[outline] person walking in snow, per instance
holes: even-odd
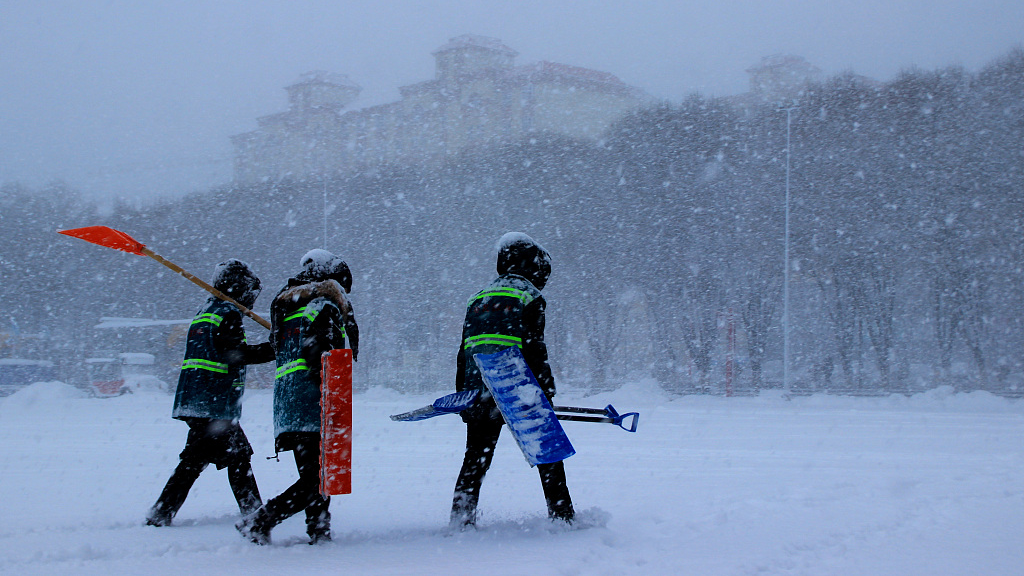
[[[189,327],[184,358],[175,394],[172,417],[186,422],[190,430],[178,464],[147,517],[146,524],[152,526],[169,526],[198,476],[211,462],[219,469],[227,468],[229,483],[242,515],[250,514],[262,504],[251,466],[252,449],[239,423],[247,365],[269,362],[275,358],[269,342],[256,345],[247,345],[240,311],[235,305],[212,296],[202,306]],[[230,258],[215,267],[213,286],[250,309],[261,291],[261,282],[247,264]]]
[[[546,303],[541,293],[551,272],[551,261],[549,253],[525,233],[511,232],[499,239],[497,263],[498,279],[469,299],[457,362],[456,387],[458,391],[480,390],[478,401],[460,414],[467,427],[466,453],[456,484],[450,518],[450,527],[459,530],[474,526],[482,481],[489,467],[504,421],[472,358],[472,354],[496,352],[510,345],[520,346],[526,362],[549,400],[555,395],[555,382],[549,365],[544,337]],[[566,482],[564,467],[561,462],[537,465],[550,519],[572,523],[574,511]]]
[[[312,544],[330,540],[330,498],[319,493],[320,428],[321,420],[320,392],[321,354],[333,349],[344,348],[347,338],[354,361],[358,354],[358,329],[351,305],[346,295],[351,290],[352,276],[346,263],[326,250],[316,249],[305,254],[300,262],[302,269],[277,295],[271,305],[271,341],[276,352],[277,364],[274,388],[274,430],[276,451],[292,451],[299,476],[295,484],[235,525],[244,537],[257,544],[269,544],[271,528],[300,511],[305,511],[307,533]]]

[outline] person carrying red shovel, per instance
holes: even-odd
[[[215,296],[210,296],[200,309],[190,325],[184,358],[175,395],[172,416],[188,424],[189,432],[178,464],[146,518],[146,524],[152,526],[169,526],[200,473],[212,462],[219,469],[227,468],[229,483],[242,515],[247,515],[259,508],[262,502],[251,466],[252,449],[240,425],[241,401],[245,386],[246,365],[270,362],[276,357],[269,342],[256,345],[247,345],[240,311],[236,306]],[[216,266],[213,283],[215,288],[247,307],[251,307],[261,291],[261,283],[247,264],[235,259],[230,259]]]

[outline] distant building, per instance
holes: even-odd
[[[763,102],[792,102],[799,99],[801,93],[809,84],[820,81],[822,77],[822,73],[820,69],[810,64],[801,56],[777,54],[763,57],[760,62],[746,70],[749,75],[750,95]]]
[[[798,105],[810,86],[825,81],[822,70],[807,62],[802,56],[777,54],[763,57],[757,64],[745,69],[749,76],[749,92],[725,97],[724,100],[744,110],[749,114],[758,108],[766,105],[780,107]],[[880,84],[872,78],[847,72],[842,76],[864,87],[875,87]]]
[[[611,124],[649,99],[641,90],[627,85],[610,73],[546,61],[517,67],[514,63],[517,53],[497,39],[465,34],[453,39],[433,52],[436,63],[435,79],[400,87],[400,101],[347,111],[362,89],[346,76],[312,71],[288,87],[289,111],[258,118],[258,129],[233,137],[236,181],[243,184],[289,177],[299,178],[331,174],[398,162],[416,165],[436,165],[470,147],[497,142],[514,142],[533,132],[549,132],[587,140],[597,140]]]

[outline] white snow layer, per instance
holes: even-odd
[[[525,233],[512,231],[504,234],[500,237],[496,244],[496,251],[500,252],[509,246],[518,242],[540,246],[534,239]]]
[[[336,260],[336,256],[332,253],[326,250],[317,248],[309,251],[300,258],[300,267],[305,268],[310,267],[322,270],[327,270],[329,266]]]
[[[34,385],[0,401],[0,574],[247,574],[440,574],[632,574],[713,575],[752,574],[864,575],[1019,574],[1024,570],[1024,404],[981,393],[955,395],[945,388],[909,398],[784,397],[774,393],[752,398],[667,397],[643,382],[590,398],[563,392],[558,403],[641,411],[636,435],[607,424],[564,423],[578,453],[566,461],[566,474],[580,521],[570,530],[548,523],[536,470],[530,469],[507,432],[502,438],[482,491],[478,530],[451,534],[446,529],[452,491],[465,444],[461,420],[451,415],[421,422],[391,422],[387,416],[428,404],[434,397],[406,396],[379,387],[355,396],[354,492],[332,500],[334,542],[308,547],[301,513],[273,530],[273,545],[261,548],[244,541],[232,527],[238,515],[224,472],[210,468],[201,476],[171,528],[143,527],[144,517],[176,463],[187,426],[170,418],[171,395],[152,390],[106,399],[87,398],[71,387],[53,382]],[[271,393],[248,391],[242,423],[256,451],[252,464],[264,499],[277,495],[297,477],[290,453],[277,462],[264,458],[272,453]]]

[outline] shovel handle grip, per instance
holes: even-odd
[[[614,424],[629,432],[636,432],[639,416],[639,412],[632,412],[620,415],[610,403],[603,409],[563,406],[554,406],[553,409],[556,413],[557,420],[578,421]],[[628,426],[624,423],[627,419],[631,419]],[[588,416],[591,414],[599,414],[602,416]]]
[[[630,412],[622,415],[615,419],[615,424],[627,431],[635,433],[637,429],[639,414],[638,412]],[[627,428],[624,422],[628,417],[632,417],[630,426]]]

